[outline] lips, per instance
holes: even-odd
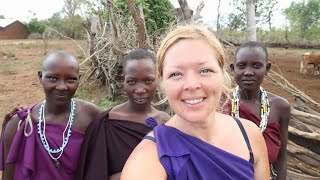
[[[134,98],[134,101],[138,104],[142,104],[146,103],[149,99],[147,98]]]
[[[245,84],[252,84],[256,82],[255,80],[251,79],[246,79],[241,81]]]
[[[196,98],[194,99],[190,99],[182,100],[186,103],[192,105],[201,103],[204,99],[205,98]]]
[[[66,94],[56,94],[54,95],[58,98],[67,98],[69,96]]]

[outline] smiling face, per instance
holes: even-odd
[[[210,115],[216,111],[221,96],[223,81],[223,74],[213,49],[208,44],[201,40],[184,39],[179,41],[170,47],[165,54],[164,58],[163,69],[162,85],[166,95],[167,95],[170,106],[175,113],[181,118],[190,122],[198,122],[205,121]]]
[[[66,56],[54,55],[54,54],[47,57],[44,63],[42,70],[38,72],[38,75],[46,96],[46,100],[55,104],[64,104],[69,102],[74,95],[78,87],[80,75],[79,74],[79,68],[76,60]]]
[[[267,62],[267,58],[266,54],[261,47],[243,47],[237,52],[235,60],[231,67],[231,68],[234,72],[235,81],[236,81],[240,88],[240,89],[247,90],[255,89],[259,88],[262,82],[265,75],[266,75],[270,68],[271,64]]]
[[[124,70],[124,89],[127,94],[130,103],[137,105],[143,106],[150,105],[154,97],[157,85],[156,83],[155,70],[155,66],[152,60],[146,59],[141,59],[139,60],[128,60],[126,63]]]

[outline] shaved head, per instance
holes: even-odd
[[[75,57],[69,53],[64,51],[58,50],[60,51],[55,51],[50,53],[46,55],[43,61],[43,62],[42,66],[41,71],[45,71],[54,64],[57,63],[65,63],[66,61],[69,63],[66,63],[73,66],[77,69],[77,73],[79,73],[79,64]]]

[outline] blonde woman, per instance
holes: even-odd
[[[161,45],[157,55],[157,77],[167,97],[171,108],[176,114],[164,125],[158,126],[138,145],[129,158],[122,173],[121,179],[240,179],[269,179],[269,172],[267,152],[264,140],[257,126],[249,121],[232,117],[221,113],[221,94],[228,94],[225,81],[227,74],[224,68],[225,62],[224,50],[215,36],[204,27],[178,27],[167,35]]]

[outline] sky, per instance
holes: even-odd
[[[63,0],[0,0],[0,15],[4,15],[5,18],[10,18],[24,22],[28,22],[33,16],[31,12],[35,13],[38,19],[46,19],[52,16],[56,12],[60,11],[63,6]],[[216,19],[217,15],[216,10],[218,4],[218,0],[203,0],[205,4],[201,14],[205,23],[214,26],[216,23]],[[289,6],[292,1],[301,1],[299,0],[278,0],[277,9],[275,13],[275,19],[273,23],[275,26],[279,27],[283,26],[286,21],[284,17],[281,12],[284,8]],[[222,18],[226,19],[229,13],[233,10],[231,5],[227,3],[231,0],[221,0],[222,2],[221,6],[222,14]],[[195,10],[200,1],[198,0],[188,0],[188,5],[189,3],[190,8]],[[170,0],[176,8],[179,5],[177,0]]]

